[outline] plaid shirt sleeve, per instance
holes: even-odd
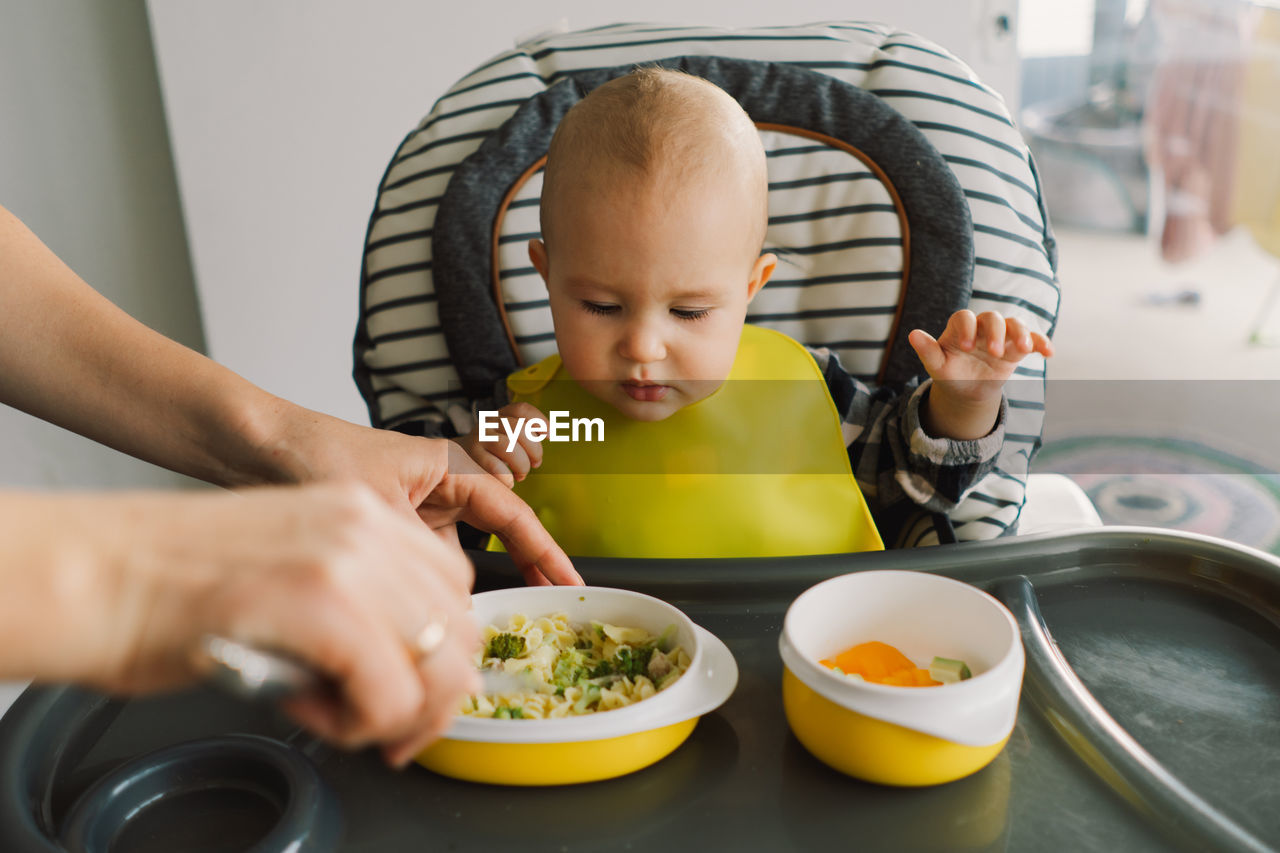
[[[855,477],[866,498],[885,508],[908,501],[933,512],[949,513],[974,484],[993,469],[1004,439],[1007,402],[1002,398],[996,425],[989,434],[973,441],[932,437],[920,424],[920,406],[927,398],[933,381],[913,381],[900,389],[868,386],[845,371],[836,355],[824,348],[810,350],[822,372],[841,418],[843,433]]]

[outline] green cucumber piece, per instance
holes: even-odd
[[[935,656],[929,667],[929,673],[931,678],[944,684],[954,683],[971,678],[972,674],[966,663],[959,660],[944,658]]]

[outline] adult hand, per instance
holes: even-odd
[[[344,747],[381,743],[389,761],[403,763],[448,726],[463,697],[479,688],[472,656],[479,638],[468,608],[472,570],[466,558],[414,519],[408,519],[362,485],[348,483],[224,493],[63,498],[0,496],[7,559],[0,563],[6,594],[0,608],[1,673],[9,676],[77,681],[115,692],[139,692],[182,686],[202,677],[201,641],[206,635],[218,635],[300,659],[331,679],[337,690],[290,698],[283,706],[292,717],[317,734]],[[422,660],[410,651],[414,637],[431,621],[445,626],[444,642]]]
[[[497,535],[530,585],[568,584],[580,586],[583,582],[567,556],[541,525],[533,511],[500,481],[483,470],[455,441],[408,436],[391,431],[368,428],[281,403],[290,408],[280,420],[285,426],[271,433],[257,453],[262,458],[272,459],[298,483],[351,478],[365,482],[386,500],[406,514],[414,514],[448,540],[456,542],[454,524],[459,520]]]

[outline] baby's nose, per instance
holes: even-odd
[[[651,363],[664,359],[666,354],[665,345],[660,335],[643,324],[636,324],[627,330],[620,343],[619,352],[624,358],[637,363]]]

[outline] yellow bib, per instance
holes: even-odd
[[[568,555],[667,558],[766,557],[881,550],[883,545],[851,470],[837,412],[813,357],[790,337],[759,327],[745,326],[730,378],[712,395],[656,423],[631,420],[584,390],[564,372],[558,354],[513,374],[506,381],[513,400],[527,401],[548,416],[558,410],[573,419],[598,418],[604,422],[603,441],[543,442],[543,464],[514,488]]]

